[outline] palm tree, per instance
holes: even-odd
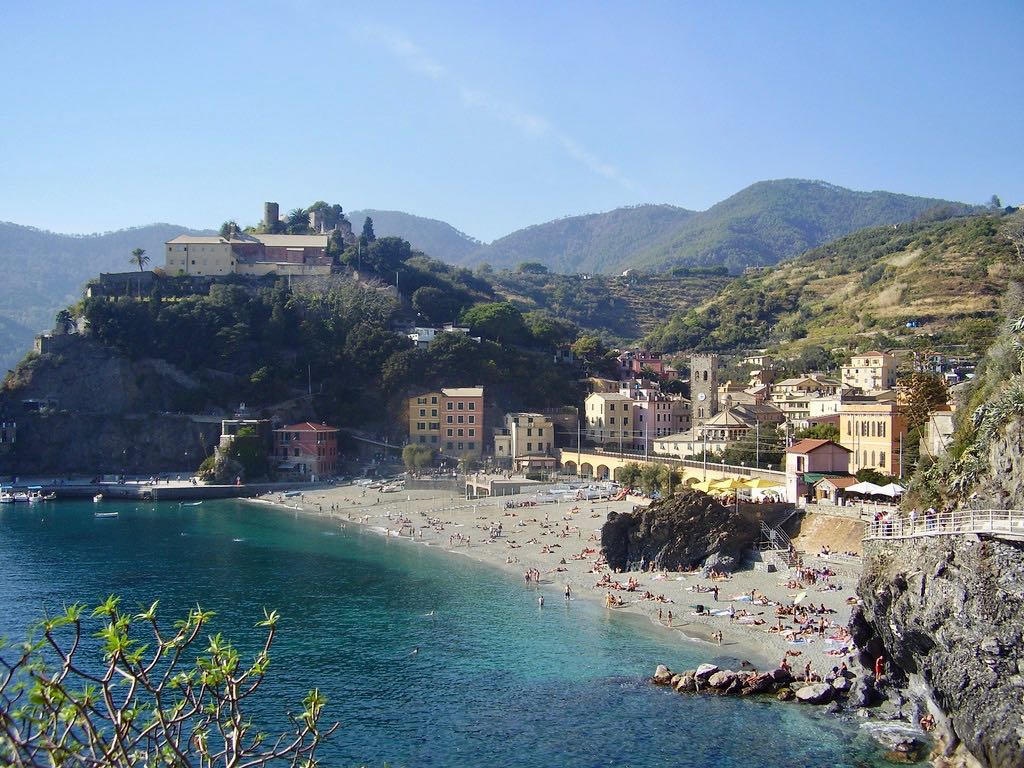
[[[145,255],[145,250],[141,248],[136,248],[132,250],[132,255],[130,259],[130,263],[138,265],[140,272],[144,271],[144,267],[150,262],[150,257]]]

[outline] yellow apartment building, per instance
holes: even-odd
[[[840,444],[851,451],[849,472],[853,474],[864,468],[870,468],[887,475],[897,476],[901,474],[901,449],[907,438],[907,427],[906,418],[898,404],[892,401],[879,401],[866,398],[853,398],[843,401],[840,410]]]

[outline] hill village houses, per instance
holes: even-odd
[[[689,399],[663,391],[660,383],[642,378],[634,361],[642,361],[642,368],[659,372],[663,382],[679,375],[654,354],[632,349],[619,355],[619,380],[591,379],[582,411],[571,408],[547,412],[516,412],[492,415],[496,423],[488,423],[484,387],[444,388],[409,398],[408,432],[410,441],[453,457],[486,458],[498,466],[524,471],[556,469],[560,449],[574,450],[579,442],[606,451],[633,455],[640,461],[665,457],[683,459],[718,453],[742,440],[767,439],[773,432],[781,435],[792,471],[806,473],[814,481],[832,477],[824,489],[825,494],[853,483],[851,476],[863,468],[894,476],[901,475],[901,453],[909,434],[896,381],[898,358],[892,354],[874,351],[851,356],[837,380],[816,372],[774,381],[770,357],[755,354],[744,359],[750,373],[746,382],[718,381],[719,363],[716,355],[693,355]],[[921,450],[931,456],[943,452],[952,431],[952,408],[947,405],[930,414]],[[839,442],[796,439],[797,432],[818,424],[832,424],[839,430]],[[448,328],[434,331],[467,333],[467,329]],[[800,484],[803,493],[810,485]]]

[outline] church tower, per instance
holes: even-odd
[[[691,358],[690,382],[691,422],[694,427],[701,425],[708,419],[718,413],[718,354],[693,354]]]

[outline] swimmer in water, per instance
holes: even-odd
[[[413,649],[409,655],[414,656],[418,654],[419,650],[418,646]]]
[[[543,609],[544,603],[544,599],[543,595],[539,596],[538,597],[538,606]]]

